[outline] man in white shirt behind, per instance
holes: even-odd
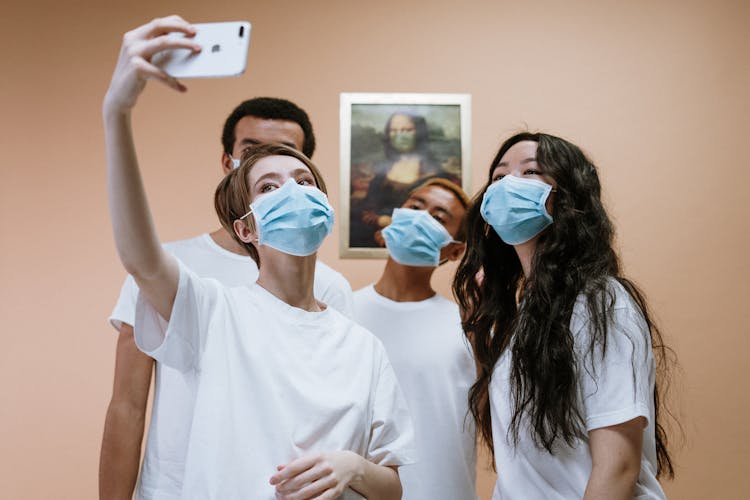
[[[136,486],[148,395],[152,370],[155,366],[154,398],[149,431],[136,495],[136,499],[180,499],[190,429],[195,401],[196,387],[194,372],[183,373],[154,361],[135,346],[133,330],[138,289],[132,277],[128,276],[109,321],[119,331],[113,393],[107,413],[101,451],[99,481],[100,499],[130,499]],[[283,99],[263,97],[245,101],[235,108],[226,120],[222,135],[221,165],[225,175],[237,166],[243,150],[253,144],[280,143],[296,149],[311,157],[315,147],[315,137],[307,113],[292,102]],[[196,237],[166,244],[165,248],[198,276],[214,278],[228,286],[249,285],[259,277],[257,265],[223,228]],[[352,294],[350,285],[342,275],[318,260],[316,265],[314,291],[316,298],[347,316],[352,317]]]
[[[405,500],[476,500],[475,483],[476,453],[474,421],[468,411],[468,391],[477,376],[472,352],[463,334],[457,305],[436,293],[431,286],[431,278],[437,266],[447,261],[459,259],[464,250],[465,229],[463,221],[470,199],[460,187],[443,179],[430,179],[413,190],[401,208],[394,210],[393,221],[375,239],[382,239],[390,253],[382,275],[376,283],[354,292],[355,320],[379,337],[384,345],[406,399],[414,421],[419,462],[413,465],[402,466],[399,470]]]

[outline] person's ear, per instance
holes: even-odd
[[[242,220],[238,219],[233,222],[233,228],[235,232],[239,239],[245,243],[252,244],[257,241],[257,234],[254,228],[253,222],[249,220]]]
[[[233,160],[231,156],[226,152],[222,152],[221,162],[224,175],[229,174],[234,168]]]
[[[445,249],[445,256],[444,256],[447,260],[454,261],[460,259],[466,248],[466,244],[462,242],[451,242]]]

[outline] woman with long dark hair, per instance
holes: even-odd
[[[498,476],[493,499],[608,498],[665,498],[657,476],[674,474],[660,418],[660,393],[666,350],[640,290],[622,275],[617,254],[613,248],[614,228],[601,202],[597,169],[576,145],[548,134],[522,132],[510,138],[501,146],[490,168],[487,184],[476,197],[468,214],[467,250],[458,269],[453,288],[463,312],[464,328],[474,347],[479,375],[469,394],[470,407],[484,442],[492,449]]]

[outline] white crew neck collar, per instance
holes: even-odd
[[[419,309],[427,307],[436,302],[440,302],[444,299],[437,293],[426,299],[418,301],[395,301],[380,294],[374,287],[374,282],[367,287],[376,300],[380,302],[384,306],[396,309]]]

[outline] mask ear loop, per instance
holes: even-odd
[[[239,218],[238,220],[243,220],[249,216],[249,215],[253,213],[253,210],[251,206],[250,209],[247,213],[246,213],[240,217]]]
[[[449,246],[447,245],[456,244],[465,244],[465,242],[463,242],[453,239],[451,239],[443,248]],[[448,262],[451,259],[446,258],[445,259],[439,260],[437,268],[444,264]]]
[[[250,215],[254,212],[253,211],[252,207],[250,207],[250,210],[239,218],[238,220],[244,220]],[[255,236],[257,237],[253,240],[257,242],[259,241],[259,236]]]

